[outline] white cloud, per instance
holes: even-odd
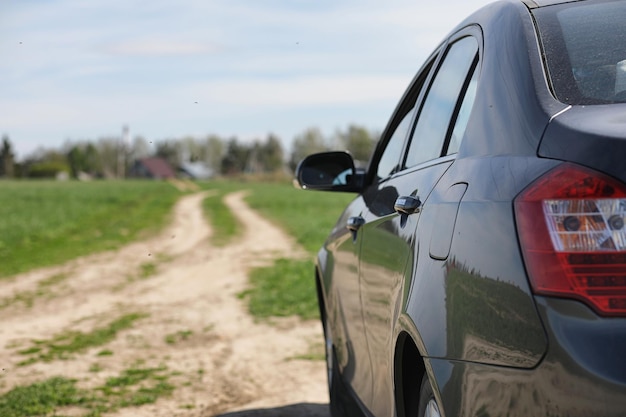
[[[102,50],[106,53],[116,55],[147,56],[166,56],[187,55],[206,54],[218,52],[220,49],[216,44],[212,43],[191,42],[166,40],[160,39],[122,41],[105,46]]]
[[[398,99],[410,81],[407,77],[395,76],[357,75],[355,76],[331,76],[323,77],[319,76],[272,79],[223,80],[196,84],[187,89],[190,95],[215,105],[228,104],[251,107],[260,106],[266,107],[340,105],[380,100]]]

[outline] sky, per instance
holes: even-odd
[[[142,136],[151,142],[188,136],[202,138],[212,134],[227,138],[235,136],[243,140],[265,139],[271,133],[278,136],[287,150],[294,137],[310,127],[319,127],[326,136],[355,124],[381,132],[406,87],[428,55],[454,27],[470,13],[487,4],[489,0],[442,0],[431,2],[418,0],[11,0],[0,0],[0,135],[8,135],[19,160],[41,148],[59,148],[65,143],[119,136],[127,125],[131,137]]]

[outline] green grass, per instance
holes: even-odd
[[[190,330],[182,330],[175,333],[169,334],[164,337],[164,341],[168,344],[175,344],[178,342],[187,340],[188,338],[192,336],[193,332]]]
[[[48,288],[59,284],[66,280],[68,277],[67,275],[62,273],[58,273],[51,276],[39,282],[38,285],[39,288]]]
[[[140,266],[140,271],[139,275],[141,279],[149,278],[150,277],[156,274],[157,270],[157,264],[156,264],[152,262],[145,262],[147,263],[142,263]]]
[[[249,310],[251,314],[258,318],[281,317],[297,315],[304,319],[311,319],[319,317],[315,289],[315,284],[313,278],[314,271],[313,262],[309,260],[279,259],[270,267],[254,269],[250,275],[251,288],[239,294],[248,300]]]
[[[104,384],[92,390],[87,390],[77,387],[77,380],[61,377],[55,377],[26,386],[19,386],[0,396],[0,416],[7,417],[61,416],[63,408],[69,406],[81,408],[85,413],[80,415],[87,417],[98,417],[105,413],[128,407],[154,403],[159,397],[168,396],[174,391],[174,386],[168,382],[169,377],[166,366],[151,368],[133,367],[125,370],[118,376],[108,378]]]
[[[103,370],[103,366],[98,363],[95,363],[91,365],[88,372],[97,373]]]
[[[52,288],[67,279],[67,274],[56,274],[39,282],[36,289],[31,291],[30,290],[17,292],[10,296],[0,298],[0,310],[18,304],[22,304],[27,307],[32,307],[36,298],[53,295]]]
[[[103,386],[97,389],[103,393],[105,397],[114,398],[113,407],[121,407],[138,406],[146,404],[154,403],[159,397],[168,395],[174,390],[174,386],[169,383],[167,375],[162,374],[167,369],[164,367],[156,368],[131,368],[123,371],[119,376],[108,378]]]
[[[111,322],[107,325],[93,330],[89,332],[68,331],[58,335],[49,340],[39,340],[33,341],[31,347],[22,350],[17,353],[29,357],[18,364],[24,366],[40,361],[47,362],[59,359],[68,359],[75,353],[82,352],[93,347],[101,346],[111,341],[116,337],[117,333],[128,328],[132,327],[134,322],[147,316],[145,314],[137,313],[131,313],[123,316]]]
[[[59,407],[74,405],[83,405],[87,403],[86,393],[77,388],[75,380],[62,377],[56,377],[27,386],[17,387],[6,393],[0,397],[0,415],[4,417],[16,417],[45,416],[50,415]]]
[[[75,257],[98,251],[116,248],[139,237],[142,232],[155,230],[164,225],[174,203],[181,193],[166,182],[138,181],[96,181],[87,183],[44,181],[1,181],[0,187],[0,278],[35,268],[61,263]]]
[[[212,233],[211,240],[212,244],[218,247],[222,247],[232,242],[234,238],[238,236],[242,231],[241,225],[237,221],[235,217],[223,202],[223,198],[226,193],[224,190],[216,190],[218,193],[203,200],[203,209],[212,226]]]

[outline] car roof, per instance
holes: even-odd
[[[580,0],[521,0],[530,8],[535,8],[554,5],[559,4],[576,2],[577,1],[582,1]]]

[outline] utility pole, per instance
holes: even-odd
[[[126,159],[127,151],[129,147],[129,129],[128,125],[124,125],[122,129],[122,135],[120,141],[118,145],[117,162],[117,178],[126,178]]]

